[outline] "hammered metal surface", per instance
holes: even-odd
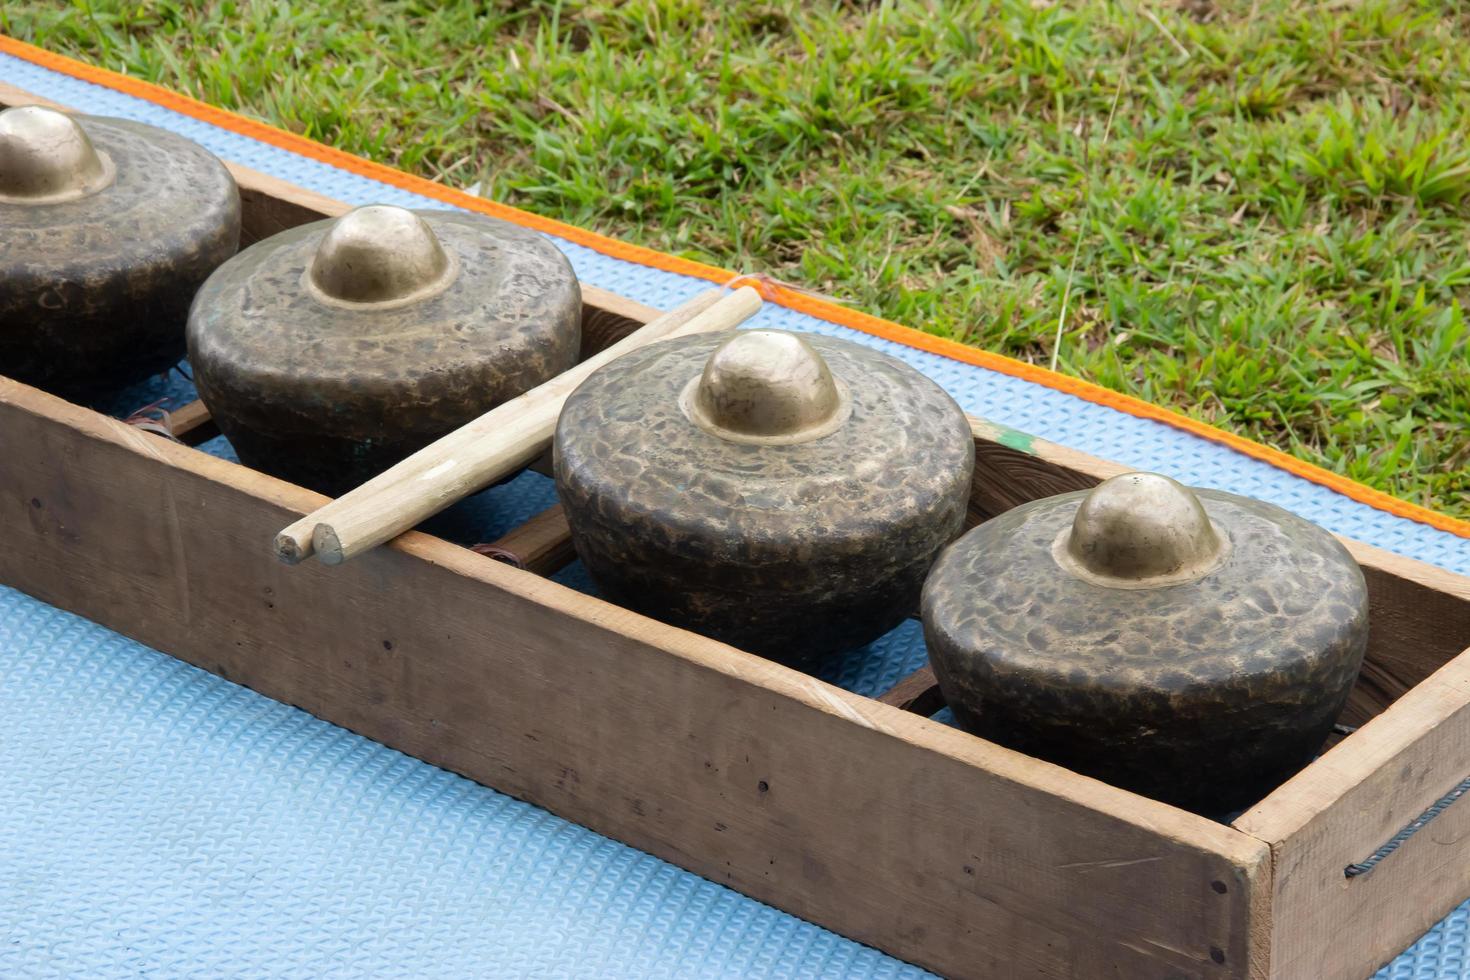
[[[86,197],[50,204],[0,203],[0,374],[76,399],[89,399],[168,369],[183,356],[185,323],[190,301],[205,278],[238,249],[241,204],[235,182],[221,162],[201,146],[165,130],[125,120],[83,115],[76,117],[97,149],[107,154],[117,169],[114,183]]]
[[[798,664],[871,641],[897,624],[914,607],[924,577],[938,551],[961,531],[973,465],[973,446],[965,416],[943,390],[903,363],[849,342],[814,336],[806,337],[853,393],[852,416],[830,436],[790,446],[727,442],[697,427],[680,411],[678,394],[730,333],[669,340],[625,356],[585,381],[563,407],[556,433],[556,478],[578,553],[608,597],[619,604],[785,662]]]
[[[1223,812],[1254,802],[1312,759],[1330,730],[1359,671],[1367,639],[1367,593],[1361,571],[1340,543],[1314,525],[1271,505],[1216,491],[1196,492],[1215,526],[1231,539],[1232,552],[1218,570],[1193,582],[1155,589],[1127,590],[1094,585],[1061,571],[1050,552],[1053,541],[1069,525],[1087,492],[1064,494],[1015,508],[969,532],[940,558],[924,589],[922,609],[933,668],[961,726],[986,738],[1150,796],[1205,813]]]
[[[580,346],[581,290],[566,258],[544,237],[501,221],[476,215],[420,210],[442,245],[460,263],[458,276],[443,293],[407,305],[360,309],[318,302],[306,290],[302,276],[331,221],[308,224],[256,244],[222,267],[200,290],[189,319],[189,351],[199,392],[244,463],[331,495],[341,493],[492,408],[574,366]]]

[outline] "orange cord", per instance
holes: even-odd
[[[57,72],[131,95],[222,128],[425,197],[492,216],[568,240],[614,258],[722,284],[751,277],[766,300],[845,327],[1038,384],[1138,417],[1154,420],[1226,446],[1380,510],[1470,539],[1470,523],[1392,496],[1278,450],[1138,398],[1001,355],[951,341],[824,300],[760,276],[747,277],[709,265],[618,240],[435,183],[137,79],[68,58],[0,34],[0,51]]]

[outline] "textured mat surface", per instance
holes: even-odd
[[[368,741],[10,590],[0,587],[0,844],[0,976],[81,976],[625,976],[916,977],[922,972],[532,807]]]
[[[7,589],[0,591],[0,975],[268,975],[899,976],[919,971],[571,824],[218,679]],[[935,378],[972,412],[1099,455],[1274,501],[1334,530],[1461,572],[1470,572],[1470,542],[1380,511],[1204,439],[1042,387],[768,305],[753,323],[844,336],[900,356]],[[138,119],[184,133],[230,159],[348,202],[445,206],[118,93],[0,54],[0,79],[92,112]],[[444,514],[433,529],[457,541],[487,540],[551,501],[547,481],[527,475]],[[656,306],[669,306],[708,285],[559,241],[584,280]],[[826,680],[873,694],[922,662],[922,646],[911,623],[830,668]],[[1457,911],[1380,975],[1399,978],[1470,976],[1464,951],[1469,907]],[[145,386],[101,408],[120,415],[163,396],[187,397],[188,381],[177,376],[165,386]],[[577,588],[591,589],[575,564],[557,577]],[[207,449],[228,457],[230,447],[218,439]]]

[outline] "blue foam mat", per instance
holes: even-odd
[[[633,976],[918,977],[918,970],[551,815],[215,677],[5,587],[0,592],[0,746],[0,957],[0,974],[7,976]]]
[[[312,718],[7,589],[0,593],[0,936],[0,975],[179,975],[908,976],[922,972],[545,813]],[[1470,544],[1456,536],[1390,515],[1198,437],[1014,378],[931,355],[768,304],[753,323],[854,338],[910,362],[944,385],[967,410],[1091,453],[1273,501],[1334,530],[1456,571],[1470,573]],[[138,119],[183,133],[230,159],[345,201],[443,208],[442,204],[1,54],[0,79],[90,112]],[[488,539],[550,502],[548,481],[526,475],[443,516],[432,530],[457,540]],[[616,260],[557,238],[583,280],[655,306],[671,306],[709,284]],[[872,647],[831,665],[824,678],[861,693],[877,693],[923,660],[916,626],[908,623]],[[1379,974],[1393,979],[1470,976],[1465,954],[1468,902]],[[177,375],[163,385],[145,385],[100,408],[121,415],[161,397],[186,398],[192,386]],[[575,564],[556,577],[575,588],[592,588]],[[218,439],[204,448],[229,457],[229,446]]]

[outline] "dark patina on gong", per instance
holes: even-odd
[[[619,604],[781,661],[801,665],[825,653],[864,645],[893,627],[914,609],[924,577],[940,549],[961,531],[975,454],[966,416],[942,389],[902,362],[850,342],[769,330],[750,330],[669,340],[626,355],[590,377],[565,403],[555,436],[555,477],[577,552],[604,593]]]
[[[34,105],[0,111],[0,373],[67,397],[86,399],[164,371],[183,358],[186,311],[201,282],[238,249],[241,204],[234,180],[220,161],[197,144],[164,130],[126,120],[62,113]]]
[[[1363,574],[1344,547],[1322,529],[1274,505],[1218,491],[1192,490],[1155,474],[1125,474],[1090,491],[1064,494],[1017,507],[972,530],[943,554],[923,590],[922,615],[933,666],[946,699],[963,727],[980,736],[1148,796],[1203,813],[1224,814],[1257,801],[1310,761],[1320,748],[1344,706],[1363,659],[1367,636],[1367,595]]]
[[[242,252],[207,281],[189,314],[189,351],[199,393],[245,464],[334,496],[356,486],[438,438],[575,365],[580,347],[581,288],[566,257],[544,237],[497,219],[462,213],[368,205],[340,218],[289,229]]]

